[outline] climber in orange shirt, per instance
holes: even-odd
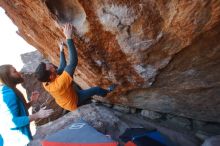
[[[64,56],[63,48],[63,44],[60,45],[60,64],[58,70],[53,64],[49,63],[45,63],[41,62],[36,69],[35,74],[38,80],[43,83],[44,88],[54,97],[57,104],[63,108],[70,111],[76,110],[78,105],[79,106],[83,104],[87,99],[94,95],[105,96],[110,92],[114,90],[115,86],[115,84],[111,85],[108,89],[104,89],[99,87],[93,87],[89,89],[85,90],[76,91],[73,87],[73,75],[78,62],[77,52],[72,38],[72,25],[68,24],[66,24],[64,28],[64,33],[66,37],[67,41],[68,50],[69,56],[69,64],[66,65],[65,54]]]

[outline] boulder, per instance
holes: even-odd
[[[205,141],[201,146],[219,146],[220,142],[220,135],[216,135],[218,136],[214,136],[207,139]]]
[[[0,5],[18,28],[18,34],[37,49],[48,59],[57,66],[59,62],[59,55],[58,42],[65,39],[61,29],[64,23],[71,23],[74,27],[73,39],[78,50],[79,61],[74,78],[77,83],[83,88],[99,85],[104,88],[115,82],[119,85],[116,91],[105,98],[98,98],[100,101],[154,111],[176,115],[203,121],[220,122],[220,97],[219,99],[220,92],[219,88],[220,84],[220,44],[219,40],[220,34],[220,0],[168,1],[159,0],[153,1],[141,0],[108,0],[104,1],[98,0],[91,1],[85,0],[37,0],[33,1],[27,0],[1,0]],[[65,52],[67,56],[66,48]]]

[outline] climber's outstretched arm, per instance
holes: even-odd
[[[62,74],[63,71],[66,66],[66,61],[64,51],[64,47],[63,42],[59,44],[60,52],[60,62],[59,66],[57,70],[57,74],[60,74],[58,75]]]
[[[78,58],[77,53],[72,37],[72,25],[70,24],[66,24],[64,29],[64,33],[66,37],[67,41],[68,50],[69,56],[69,62],[65,68],[65,71],[71,76],[73,76],[74,72],[78,62]]]

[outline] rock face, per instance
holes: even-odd
[[[25,79],[22,85],[26,90],[28,98],[29,97],[30,97],[32,92],[35,90],[39,91],[40,95],[37,103],[36,103],[32,106],[32,110],[34,114],[36,112],[41,108],[45,107],[48,109],[52,109],[54,110],[54,114],[45,119],[40,119],[42,120],[35,121],[36,125],[42,125],[49,122],[54,120],[64,115],[65,114],[65,110],[64,110],[56,104],[55,100],[45,91],[42,85],[43,84],[39,82],[34,75],[34,72],[38,64],[42,61],[46,62],[48,60],[43,59],[42,55],[37,51],[33,52],[24,54],[21,55],[21,58],[24,64],[24,67],[22,68],[23,76]]]
[[[218,146],[220,142],[220,136],[218,135],[219,136],[212,137],[206,140],[202,145],[203,146]]]
[[[75,75],[75,81],[83,88],[96,85],[106,87],[113,82],[119,84],[117,91],[111,95],[105,98],[96,98],[105,102],[121,104],[142,109],[168,113],[204,121],[220,122],[220,87],[220,44],[219,40],[220,34],[220,0],[172,1],[155,0],[157,1],[137,0],[128,1],[126,0],[108,0],[104,1],[98,0],[37,0],[33,1],[27,0],[0,0],[0,6],[5,9],[7,14],[19,28],[18,34],[35,47],[46,57],[54,63],[58,65],[59,57],[59,51],[57,43],[64,38],[61,27],[66,22],[72,23],[75,29],[73,38],[78,49],[79,63]]]

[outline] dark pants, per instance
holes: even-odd
[[[91,96],[95,95],[102,96],[106,96],[109,91],[101,88],[97,86],[98,87],[93,87],[85,90],[81,90],[77,91],[78,99],[78,106],[84,105],[82,104],[85,103]]]

